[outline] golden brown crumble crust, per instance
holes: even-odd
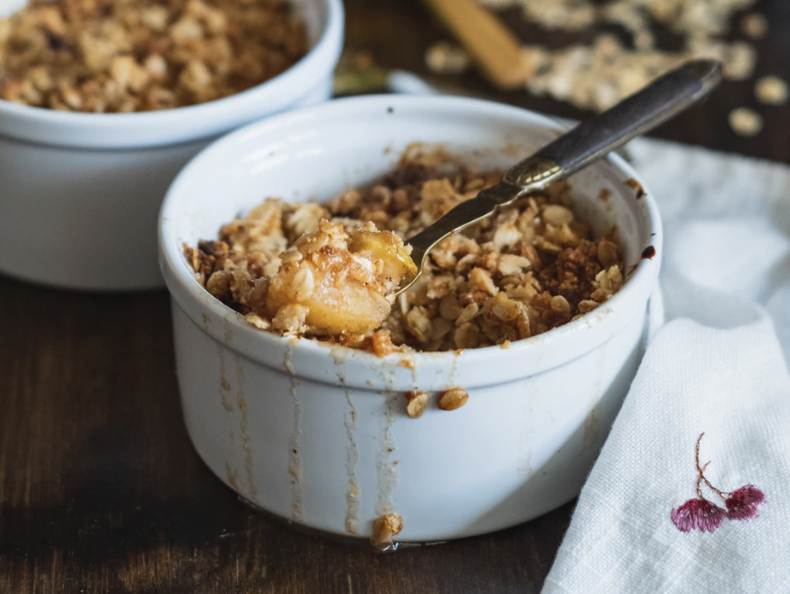
[[[33,0],[29,6],[0,21],[0,98],[28,105],[68,111],[113,113],[157,110],[197,104],[239,93],[273,77],[289,68],[306,53],[306,34],[303,22],[293,14],[289,3],[283,0],[39,0]]]
[[[544,333],[596,308],[620,289],[623,283],[622,258],[616,232],[594,240],[589,225],[574,219],[569,186],[563,182],[497,211],[492,217],[442,242],[431,252],[424,274],[410,290],[398,297],[380,329],[362,336],[343,332],[332,340],[384,356],[397,351],[446,351],[503,344]],[[452,172],[419,164],[402,163],[398,168],[367,190],[350,189],[323,204],[298,204],[270,198],[250,212],[248,216],[223,226],[217,242],[200,242],[196,249],[185,246],[185,253],[198,278],[213,295],[249,318],[257,327],[287,333],[283,326],[277,327],[276,313],[266,308],[265,297],[270,277],[276,274],[300,235],[316,230],[323,219],[351,229],[359,228],[363,221],[406,238],[417,233],[460,202],[475,197],[480,190],[499,181],[501,173],[480,174],[456,166]],[[329,338],[324,331],[294,322],[298,336]]]

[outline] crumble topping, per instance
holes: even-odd
[[[403,517],[396,513],[389,513],[376,519],[373,524],[373,531],[371,539],[371,543],[377,547],[384,547],[392,543],[392,538],[401,532],[403,528]]]
[[[29,6],[0,21],[0,98],[32,106],[79,112],[130,112],[166,109],[206,102],[238,93],[261,83],[288,69],[306,53],[306,35],[304,23],[292,13],[290,4],[283,0],[69,0],[32,0]]]
[[[492,216],[440,243],[431,251],[422,276],[393,302],[389,295],[408,271],[409,259],[402,240],[416,234],[458,204],[501,180],[501,172],[478,173],[455,166],[452,170],[404,160],[398,168],[367,190],[349,189],[324,204],[290,203],[271,198],[221,229],[218,241],[201,241],[196,248],[183,247],[199,282],[213,295],[242,314],[257,328],[282,334],[328,340],[383,356],[396,352],[452,350],[500,345],[546,332],[594,309],[618,291],[623,283],[623,263],[616,232],[594,240],[589,225],[574,218],[569,187],[564,181],[497,211]],[[415,401],[414,414],[422,407]]]

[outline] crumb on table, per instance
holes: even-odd
[[[740,107],[731,111],[729,115],[729,122],[732,129],[737,135],[748,137],[757,135],[761,132],[764,124],[763,118],[760,114],[749,108],[745,107]]]
[[[755,97],[762,103],[770,105],[782,105],[786,103],[790,94],[787,82],[776,76],[765,76],[758,79],[755,85]]]
[[[468,392],[459,387],[455,387],[443,392],[438,399],[438,406],[441,410],[450,411],[458,409],[464,406],[468,402],[469,396]]]
[[[742,33],[753,40],[762,39],[766,34],[768,30],[768,20],[763,14],[757,13],[748,13],[741,18],[740,25]]]
[[[387,545],[391,543],[394,536],[398,534],[402,531],[404,522],[402,517],[396,513],[389,513],[376,519],[373,524],[373,531],[371,541],[373,545],[379,547]]]

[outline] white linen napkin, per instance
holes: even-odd
[[[544,594],[569,593],[665,593],[790,592],[790,382],[785,361],[790,361],[790,167],[653,140],[636,140],[628,147],[658,202],[665,225],[665,255],[661,280],[667,324],[655,335],[609,436],[579,498],[573,518],[543,589]],[[712,531],[680,531],[671,518],[672,510],[697,497],[696,441],[704,431],[699,457],[709,483],[726,493],[751,484],[764,493],[765,501],[751,508],[758,514],[750,519],[727,519],[725,500],[702,483],[701,494],[720,509],[721,524]]]

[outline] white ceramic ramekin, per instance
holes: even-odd
[[[132,114],[98,114],[68,113],[19,105],[0,100],[0,271],[27,280],[67,288],[110,291],[152,288],[162,284],[156,258],[156,218],[166,189],[181,168],[214,138],[243,124],[293,107],[312,105],[330,98],[333,72],[342,47],[344,18],[341,0],[293,0],[306,20],[311,51],[298,63],[280,75],[252,89],[224,99],[185,108]]]
[[[325,199],[346,188],[368,182],[394,167],[402,150],[411,142],[437,143],[480,168],[506,167],[557,135],[557,126],[532,112],[483,101],[442,97],[380,96],[339,101],[284,114],[242,129],[215,143],[192,161],[174,182],[164,201],[160,219],[160,264],[172,297],[177,367],[186,425],[198,453],[219,477],[249,501],[275,514],[310,527],[339,534],[369,537],[375,517],[393,511],[405,519],[400,541],[434,541],[484,533],[523,522],[567,502],[577,494],[628,389],[643,353],[648,300],[657,278],[662,253],[660,220],[651,194],[638,198],[625,181],[639,176],[615,156],[573,177],[576,213],[600,232],[618,226],[628,267],[636,266],[623,289],[604,305],[568,325],[511,345],[447,353],[393,355],[385,358],[309,340],[287,339],[258,330],[200,288],[183,256],[181,245],[216,236],[220,226],[270,195],[292,200]],[[456,385],[470,393],[468,404],[454,411],[441,411],[434,405],[418,420],[406,416],[404,390],[440,391]],[[642,251],[652,244],[657,254],[642,260]],[[611,196],[605,202],[598,197],[605,187]]]

